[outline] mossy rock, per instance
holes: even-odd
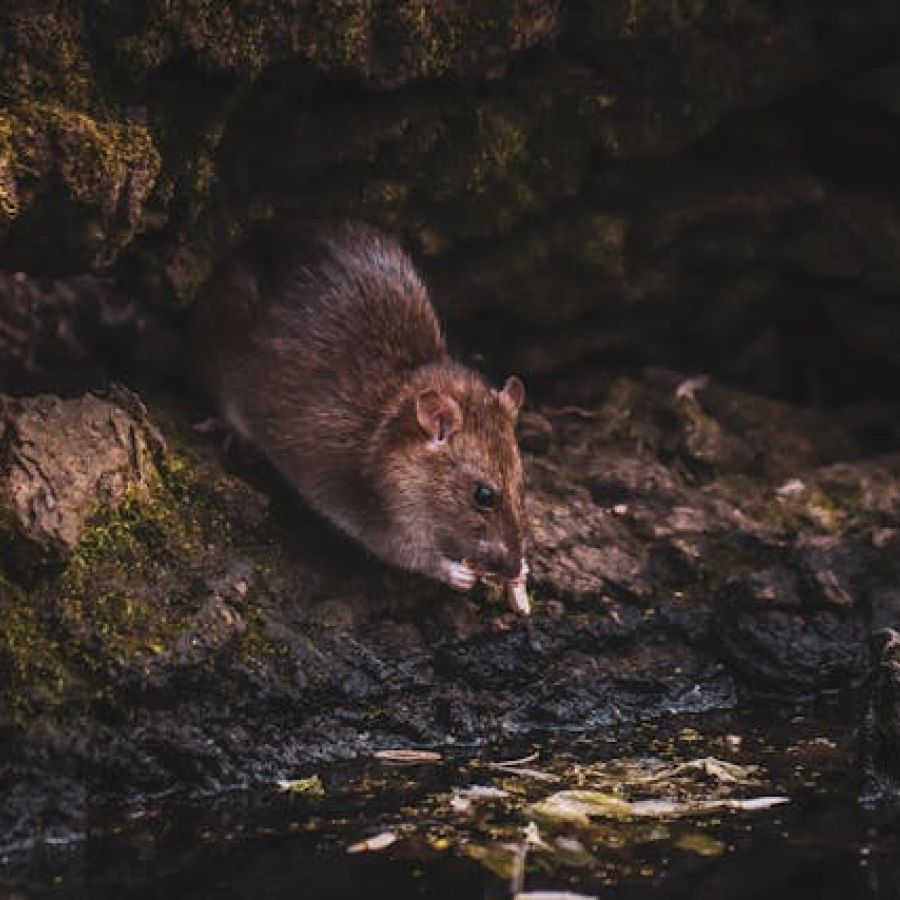
[[[138,123],[97,120],[84,113],[52,103],[32,102],[0,112],[0,177],[5,177],[6,186],[2,193],[4,218],[14,227],[32,212],[40,219],[40,204],[56,194],[55,204],[64,203],[82,225],[95,229],[84,248],[87,258],[81,260],[82,266],[108,263],[131,238],[142,220],[144,207],[160,169],[160,158],[146,126]],[[37,223],[32,220],[24,232],[31,233]],[[26,239],[13,233],[12,241]]]
[[[52,558],[29,556],[21,533],[9,530],[10,545],[22,549],[0,572],[0,668],[5,674],[0,691],[0,719],[24,723],[44,716],[69,717],[104,708],[105,715],[128,719],[129,699],[136,694],[163,690],[180,671],[214,666],[216,653],[233,646],[236,653],[245,643],[263,654],[269,643],[249,626],[255,618],[245,610],[249,577],[232,568],[236,544],[249,553],[260,546],[252,511],[266,508],[254,491],[219,473],[214,476],[200,460],[158,449],[155,467],[116,500],[100,506],[83,521],[78,538]],[[49,457],[42,462],[48,471],[54,464]],[[31,569],[21,562],[30,558]]]

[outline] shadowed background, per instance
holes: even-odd
[[[587,363],[621,367],[649,363],[711,373],[770,394],[831,405],[897,391],[900,264],[897,165],[900,148],[900,8],[887,0],[793,3],[515,0],[503,2],[266,2],[34,3],[11,0],[0,16],[0,267],[44,276],[103,271],[142,303],[164,311],[189,304],[219,250],[251,222],[289,210],[366,218],[397,233],[427,269],[452,336],[498,371],[519,368],[535,379]]]

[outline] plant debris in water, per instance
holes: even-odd
[[[396,831],[385,831],[364,840],[354,843],[347,848],[347,852],[350,854],[383,850],[395,843],[398,839],[398,835]]]
[[[363,761],[323,767],[315,776],[278,782],[282,795],[260,794],[259,807],[229,818],[219,831],[207,821],[196,829],[205,844],[230,846],[259,835],[268,847],[279,834],[297,854],[305,852],[347,874],[347,866],[382,865],[397,873],[409,867],[433,877],[438,895],[449,896],[453,882],[440,873],[484,870],[479,877],[500,882],[503,895],[531,900],[607,895],[609,890],[686,876],[712,861],[724,861],[751,845],[758,833],[783,841],[793,822],[810,822],[799,814],[829,766],[832,780],[847,777],[846,752],[840,732],[824,735],[813,725],[804,738],[801,721],[790,721],[790,737],[779,741],[747,728],[736,743],[734,724],[717,734],[688,728],[649,726],[628,737],[599,734],[560,746],[553,743],[493,761],[458,748],[444,751],[384,750]],[[127,833],[164,825],[167,817],[156,812],[118,825],[106,841],[119,845],[94,858],[122,858]],[[627,745],[634,755],[621,755]]]
[[[376,758],[382,761],[399,765],[413,765],[438,762],[442,759],[442,755],[438,752],[412,749],[386,749],[378,751],[374,754]]]
[[[629,801],[608,793],[597,791],[572,790],[559,792],[531,806],[528,810],[537,818],[553,823],[564,821],[588,826],[593,818],[625,819],[645,817],[656,818],[706,814],[728,809],[750,811],[763,810],[788,802],[788,798],[776,796],[741,799],[721,799],[680,801],[668,799],[656,799]]]
[[[280,780],[276,783],[279,790],[286,793],[297,794],[305,794],[313,796],[320,796],[324,795],[324,787],[320,778],[317,774],[306,778],[288,780]]]

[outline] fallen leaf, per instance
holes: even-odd
[[[631,803],[613,795],[597,791],[580,790],[561,791],[531,805],[528,809],[529,814],[536,818],[556,822],[571,822],[585,826],[590,825],[590,817],[617,818],[629,818],[632,814]]]
[[[526,765],[536,761],[539,757],[539,751],[535,751],[525,756],[511,760],[499,761],[492,764],[498,767],[514,767]]]
[[[485,800],[506,798],[510,796],[509,792],[503,789],[490,786],[473,785],[466,788],[458,789],[454,792],[456,796],[471,800]]]
[[[387,831],[351,845],[347,849],[347,853],[358,853],[383,850],[395,843],[398,838],[397,832]]]
[[[555,782],[560,780],[559,776],[531,768],[521,767],[508,764],[494,763],[487,763],[487,768],[494,770],[503,772],[504,774],[517,775],[543,781],[551,781]]]
[[[674,845],[676,848],[694,853],[701,856],[713,857],[722,855],[726,849],[726,845],[722,842],[709,835],[701,833],[690,833],[683,835],[677,839]]]
[[[325,792],[322,782],[318,775],[315,775],[307,778],[288,780],[280,780],[276,782],[277,788],[283,792],[295,794],[307,794],[313,796],[323,796]]]
[[[632,801],[604,792],[587,790],[565,790],[549,796],[529,807],[529,813],[537,818],[553,822],[568,822],[588,826],[592,818],[618,819],[637,818],[656,818],[702,814],[728,809],[755,811],[789,802],[789,798],[776,796],[741,799],[685,800],[655,799]]]
[[[474,859],[495,875],[505,881],[509,881],[514,875],[520,855],[520,848],[515,846],[493,844],[483,845],[469,843],[464,846],[464,851],[470,858]]]
[[[410,765],[435,762],[439,761],[443,758],[439,752],[431,751],[408,749],[386,749],[378,751],[374,754],[376,758],[382,761],[403,765]]]

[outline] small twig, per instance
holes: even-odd
[[[433,751],[400,748],[396,749],[387,749],[376,751],[373,756],[381,761],[401,765],[412,765],[426,763],[434,763],[442,760],[442,754]]]
[[[522,766],[534,762],[539,758],[539,751],[534,751],[534,752],[523,757],[511,760],[500,761],[491,764],[501,767]]]
[[[487,763],[487,768],[507,774],[519,775],[537,780],[557,782],[561,780],[558,776],[530,768],[516,767],[494,763]]]

